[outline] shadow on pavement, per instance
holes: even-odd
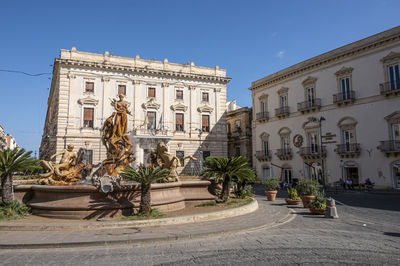
[[[400,233],[390,232],[385,232],[382,234],[395,237],[400,237]]]

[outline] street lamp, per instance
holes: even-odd
[[[326,120],[322,115],[318,120],[319,126],[320,144],[320,156],[321,160],[322,178],[322,183],[325,188],[325,171],[323,154],[322,137],[322,121],[326,121]]]

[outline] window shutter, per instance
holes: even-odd
[[[183,124],[183,114],[176,114],[176,124],[181,124],[179,125]]]
[[[92,121],[93,119],[94,110],[91,108],[84,108],[84,120],[88,121]]]
[[[209,126],[209,116],[207,115],[203,115],[202,118],[202,126]]]
[[[155,97],[155,88],[148,88],[148,97]]]

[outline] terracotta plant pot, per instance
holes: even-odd
[[[267,197],[268,201],[275,201],[276,197],[278,191],[276,190],[274,191],[265,191],[265,193]]]
[[[288,205],[299,205],[301,201],[302,200],[294,200],[287,198],[285,200]]]
[[[325,209],[319,209],[313,208],[309,208],[310,212],[314,215],[325,215]]]
[[[302,195],[301,198],[303,205],[304,208],[308,208],[308,203],[312,202],[315,198],[315,196],[313,195]]]

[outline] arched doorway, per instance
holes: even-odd
[[[392,163],[391,167],[392,173],[394,184],[394,188],[400,189],[400,161],[395,161],[397,162]]]
[[[359,169],[357,164],[353,162],[345,162],[344,165],[344,176],[345,180],[351,180],[353,185],[358,185],[360,181],[359,178]]]

